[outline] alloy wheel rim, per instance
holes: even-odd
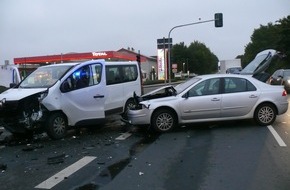
[[[163,131],[166,131],[172,128],[173,124],[173,119],[171,115],[166,113],[162,113],[164,114],[160,114],[157,119],[156,124],[159,129]]]
[[[265,123],[269,123],[273,120],[274,116],[274,110],[267,106],[266,106],[262,108],[261,108],[258,114],[258,117],[261,122]]]
[[[55,133],[59,135],[64,133],[65,129],[65,120],[64,122],[63,118],[59,117],[55,119],[53,127],[55,132]]]

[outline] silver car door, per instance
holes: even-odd
[[[220,91],[220,86],[219,88],[220,83],[220,79],[219,78],[215,78],[213,79],[209,79],[201,82],[192,87],[187,93],[186,98],[183,98],[180,103],[181,115],[182,119],[185,120],[201,119],[208,118],[215,118],[220,117],[221,96]]]
[[[243,78],[233,77],[229,77],[224,79],[224,92],[222,95],[221,116],[222,117],[233,117],[242,116],[248,114],[251,110],[257,101],[259,97],[259,93],[254,85],[249,81]]]

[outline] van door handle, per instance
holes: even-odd
[[[104,98],[104,95],[95,95],[94,98]]]
[[[218,98],[215,98],[211,99],[211,101],[220,101],[220,99]]]

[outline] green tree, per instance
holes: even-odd
[[[172,63],[176,63],[178,66],[178,71],[182,71],[183,69],[183,63],[185,67],[184,71],[185,70],[189,70],[191,74],[192,73],[201,74],[206,74],[213,73],[217,72],[218,59],[217,56],[212,53],[209,48],[206,47],[205,44],[201,43],[197,41],[193,41],[188,47],[182,42],[178,44],[175,44],[172,48]]]

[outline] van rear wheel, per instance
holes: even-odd
[[[60,113],[55,113],[51,115],[50,115],[47,123],[46,130],[49,137],[53,139],[60,139],[65,137],[67,130],[67,120],[64,114]]]
[[[127,114],[129,109],[134,108],[136,107],[136,103],[135,103],[134,99],[130,99],[128,100],[127,101],[125,105],[124,110],[124,111],[121,116],[125,119],[127,118]]]

